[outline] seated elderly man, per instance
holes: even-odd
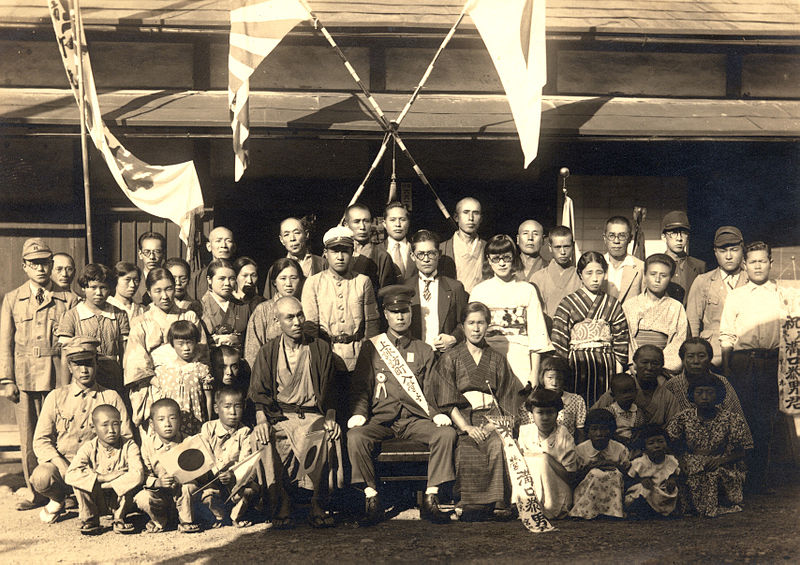
[[[337,460],[341,461],[340,428],[335,420],[338,386],[336,382],[331,347],[326,341],[303,334],[305,318],[300,301],[290,295],[279,299],[275,304],[282,334],[269,341],[259,350],[252,371],[249,395],[255,405],[257,424],[253,431],[257,441],[273,446],[272,463],[281,462],[281,468],[275,470],[277,485],[272,487],[273,526],[279,528],[291,527],[290,504],[284,488],[286,480],[297,481],[299,486],[313,491],[309,521],[312,526],[318,528],[334,526],[333,516],[320,504],[322,491],[328,486],[322,471],[326,468],[328,447],[336,447],[338,452]],[[318,436],[318,459],[311,469],[305,467],[315,458],[307,456],[314,449],[314,435]],[[343,482],[339,471],[337,485],[341,487]]]
[[[673,394],[661,382],[665,381],[664,366],[664,356],[662,350],[654,345],[647,344],[638,348],[634,354],[632,373],[636,381],[637,391],[634,403],[637,409],[642,409],[645,423],[664,426],[681,411],[680,404]],[[606,408],[612,405],[615,400],[610,390],[605,392],[591,408]]]
[[[36,492],[48,498],[49,502],[40,512],[40,519],[47,524],[55,522],[63,510],[68,487],[65,482],[66,473],[81,444],[96,436],[91,417],[94,408],[101,405],[111,405],[120,412],[121,432],[124,439],[132,439],[133,435],[127,409],[118,393],[96,383],[98,339],[78,335],[63,345],[62,350],[66,357],[71,378],[71,384],[60,387],[50,392],[44,401],[33,439],[33,448],[39,464],[31,474],[31,483]]]

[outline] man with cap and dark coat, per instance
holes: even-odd
[[[456,436],[449,417],[439,411],[432,399],[433,395],[426,392],[434,361],[433,349],[421,340],[413,339],[410,334],[411,318],[411,299],[416,290],[400,285],[391,285],[380,290],[388,331],[365,342],[358,359],[352,378],[350,397],[352,415],[348,421],[347,445],[352,469],[352,484],[364,485],[365,513],[362,524],[369,525],[379,522],[383,514],[378,497],[373,454],[382,441],[394,437],[422,442],[430,449],[427,487],[420,512],[422,518],[435,522],[446,522],[450,517],[439,509],[438,494],[439,486],[455,480],[453,452]]]
[[[685,306],[689,290],[696,277],[706,272],[706,262],[688,255],[687,251],[690,237],[690,226],[687,214],[682,211],[671,211],[665,215],[662,221],[662,238],[666,244],[666,253],[675,261],[676,267],[675,273],[667,290],[667,294],[672,298],[679,301]]]
[[[36,465],[36,457],[33,451],[33,436],[46,394],[60,385],[69,384],[69,375],[63,374],[60,356],[61,350],[54,331],[65,312],[77,304],[78,296],[56,285],[51,279],[53,263],[51,250],[42,239],[32,238],[24,241],[22,255],[22,267],[29,280],[5,295],[0,312],[0,394],[15,403],[15,416],[20,435],[20,442],[23,473],[27,486],[31,488],[30,475]],[[18,510],[28,510],[42,505],[47,501],[30,489],[34,496],[32,500],[24,500],[17,505]]]
[[[126,439],[133,439],[128,410],[117,392],[99,385],[96,381],[98,340],[92,337],[77,336],[62,345],[71,377],[71,383],[54,389],[45,398],[33,437],[33,447],[38,463],[31,474],[30,481],[33,488],[41,496],[47,497],[49,501],[40,513],[40,519],[46,523],[54,523],[63,510],[68,488],[64,479],[70,463],[76,454],[81,444],[95,437],[91,416],[95,407],[106,404],[113,406],[119,411],[122,423],[121,434]]]
[[[716,231],[714,242],[714,251],[719,268],[697,276],[688,293],[686,305],[686,313],[691,335],[704,338],[712,345],[713,351],[712,363],[717,371],[721,371],[722,359],[719,332],[719,326],[723,308],[728,294],[732,289],[745,285],[748,281],[747,273],[742,269],[743,253],[743,238],[739,229],[733,226],[723,226]]]

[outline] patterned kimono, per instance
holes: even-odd
[[[631,342],[630,347],[631,352],[635,352],[642,345],[651,344],[663,350],[665,362],[663,367],[669,371],[676,372],[681,370],[682,362],[678,353],[680,346],[688,336],[688,325],[686,313],[681,303],[667,296],[656,299],[648,290],[644,293],[626,300],[623,307],[629,329]]]
[[[123,363],[124,370],[125,386],[129,388],[129,394],[132,411],[131,416],[134,425],[140,425],[149,418],[150,406],[153,400],[150,381],[155,374],[155,368],[176,359],[177,355],[167,340],[167,334],[172,323],[179,320],[187,320],[195,324],[201,331],[201,339],[197,354],[200,361],[208,364],[208,353],[205,336],[198,318],[194,312],[183,310],[174,304],[168,313],[155,306],[148,309],[142,316],[135,318],[130,333]]]
[[[516,412],[518,393],[520,386],[505,358],[487,345],[484,346],[480,362],[476,364],[465,343],[460,343],[443,354],[435,368],[433,380],[436,403],[445,414],[456,406],[469,424],[482,427],[487,421],[486,414],[498,412],[491,404],[478,408],[480,403],[475,402],[476,396],[490,403],[492,391],[504,415],[514,416]],[[456,487],[460,492],[462,505],[503,505],[506,489],[504,476],[505,464],[501,438],[495,433],[488,434],[486,441],[477,443],[465,433],[459,432],[456,454]]]
[[[628,350],[629,334],[624,312],[616,299],[602,292],[593,297],[584,287],[579,290],[565,297],[557,309],[553,323],[552,342],[557,352],[568,359],[574,374],[574,392],[582,396],[589,405],[593,405],[601,394],[608,389],[609,377],[615,373],[617,361],[624,367],[628,361]]]
[[[730,454],[738,448],[744,449],[748,442],[748,429],[743,416],[718,407],[713,419],[705,421],[698,416],[696,406],[680,413],[668,424],[667,431],[679,454],[678,458],[682,469],[687,475],[686,481],[692,503],[698,514],[711,517],[719,515],[721,509],[719,503],[720,494],[724,493],[731,504],[741,504],[743,497],[743,486],[746,475],[746,469],[743,461],[721,466],[712,471],[707,471],[703,468],[712,456]]]
[[[251,307],[234,298],[229,301],[227,310],[222,309],[209,290],[200,298],[203,310],[202,323],[209,343],[219,345],[227,343],[226,334],[237,334],[243,341],[247,328],[247,324],[251,311]]]

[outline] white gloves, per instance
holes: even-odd
[[[433,416],[433,421],[437,427],[441,427],[450,426],[452,423],[450,418],[444,414],[440,413]]]
[[[363,426],[366,422],[365,416],[361,415],[354,415],[348,420],[347,425],[348,429],[353,429],[351,428]]]

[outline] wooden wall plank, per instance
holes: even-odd
[[[800,55],[792,54],[754,54],[742,55],[742,95],[754,98],[774,98],[793,99],[800,98]]]
[[[426,92],[503,92],[502,85],[487,50],[481,47],[473,49],[448,48],[442,54],[425,86]],[[435,49],[404,47],[386,49],[386,91],[413,92],[435,53]]]

